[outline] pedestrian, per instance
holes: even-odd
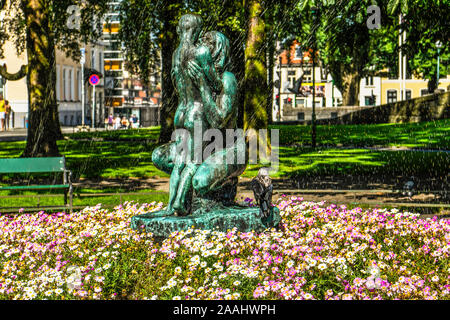
[[[128,121],[126,117],[124,116],[122,119],[122,127],[123,129],[127,129],[128,127]]]
[[[110,114],[108,118],[108,125],[109,129],[113,129],[114,118],[112,114]]]
[[[5,118],[6,130],[9,130],[10,128],[10,118],[11,112],[12,110],[8,100],[5,100]]]
[[[119,116],[120,115],[116,115],[116,117],[114,123],[114,129],[116,130],[120,128],[121,124],[121,120]]]
[[[127,128],[131,129],[134,128],[134,115],[132,115],[129,119],[129,127]]]
[[[3,99],[3,95],[1,93],[0,95],[0,130],[2,131],[6,131],[5,124],[6,109],[5,102]]]

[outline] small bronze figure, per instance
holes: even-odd
[[[251,182],[251,189],[253,190],[254,196],[260,208],[260,214],[264,219],[269,215],[272,202],[272,198],[273,188],[272,181],[269,175],[268,168],[261,168],[258,173],[258,174]]]

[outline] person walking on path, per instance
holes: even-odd
[[[117,115],[114,121],[114,129],[117,130],[120,128],[121,124],[121,117],[120,119],[119,115]]]
[[[111,114],[110,114],[107,121],[108,121],[108,127],[111,131],[113,129],[114,119],[113,115]]]
[[[8,100],[5,100],[5,118],[6,130],[9,130],[10,128],[10,120],[11,112],[12,110]]]
[[[2,131],[6,131],[5,123],[6,113],[6,104],[4,99],[3,101],[3,96],[4,95],[0,94],[0,130]]]
[[[135,115],[130,116],[129,120],[129,124],[128,129],[133,129],[134,127],[134,117],[132,117]]]

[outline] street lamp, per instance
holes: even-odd
[[[312,148],[315,149],[316,147],[316,126],[315,99],[315,54],[316,38],[315,31],[318,13],[318,8],[314,6],[312,6],[310,10],[313,16],[312,42],[312,77],[313,83],[312,114],[312,122],[311,120],[312,128]]]
[[[85,54],[86,50],[84,47],[80,49],[81,53],[81,57],[80,61],[81,67],[81,97],[82,117],[82,125],[84,128],[85,123],[84,114],[85,116],[84,109],[85,98],[84,85],[84,74]]]
[[[278,93],[278,108],[277,117],[279,123],[281,120],[281,90],[282,72],[282,58],[280,55],[279,60],[279,76]]]
[[[442,44],[439,40],[435,43],[437,50],[437,78],[436,87],[437,89],[439,85],[439,81],[440,75],[439,77],[440,69],[439,71],[440,61],[440,50],[442,46]]]

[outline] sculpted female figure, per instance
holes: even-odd
[[[177,29],[180,39],[180,44],[173,55],[172,63],[173,67],[172,76],[179,98],[179,103],[174,120],[175,128],[188,130],[190,135],[185,142],[180,136],[175,141],[155,149],[152,156],[152,160],[159,169],[171,174],[169,203],[165,214],[187,215],[191,210],[192,196],[194,190],[197,196],[217,195],[217,191],[222,188],[222,197],[234,198],[233,189],[236,183],[237,177],[245,169],[245,164],[230,164],[216,160],[230,153],[246,152],[234,146],[217,152],[200,164],[192,162],[194,149],[194,126],[200,122],[203,129],[215,128],[220,129],[235,128],[236,118],[236,109],[235,102],[237,87],[235,76],[226,70],[228,63],[229,43],[225,36],[218,32],[209,32],[200,40],[202,21],[199,16],[187,14],[180,19]],[[187,154],[178,153],[180,143],[186,142]],[[217,104],[213,97],[217,96]],[[233,180],[230,185],[229,179]]]

